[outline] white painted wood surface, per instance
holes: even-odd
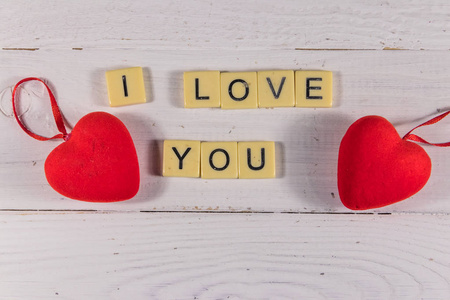
[[[346,0],[337,2],[332,0],[311,2],[286,0],[278,1],[201,1],[94,1],[85,0],[73,2],[18,0],[3,5],[0,15],[5,29],[2,34],[2,48],[85,48],[182,50],[195,49],[231,50],[292,49],[382,49],[387,48],[449,50],[449,45],[444,44],[450,33],[448,21],[448,2],[441,0],[429,1],[425,4],[419,0],[385,1],[381,0],[369,1]]]
[[[340,139],[353,121],[364,115],[377,114],[390,119],[401,134],[449,107],[450,83],[450,7],[447,1],[293,1],[89,1],[67,2],[39,1],[3,1],[0,15],[0,75],[1,105],[8,115],[8,88],[24,77],[35,76],[47,79],[68,122],[73,125],[85,114],[98,110],[111,112],[123,120],[134,138],[140,160],[142,181],[140,192],[134,199],[122,203],[94,204],[66,199],[52,190],[45,180],[43,165],[47,155],[60,142],[37,142],[23,133],[13,118],[0,114],[0,299],[189,299],[449,299],[449,226],[450,198],[446,189],[450,165],[448,149],[425,147],[433,162],[433,172],[429,182],[419,194],[398,204],[364,214],[352,214],[340,203],[336,185],[336,162]],[[214,109],[187,110],[182,107],[182,72],[190,70],[263,70],[268,69],[323,69],[334,71],[334,107],[330,109],[265,109],[238,111]],[[272,180],[210,180],[161,177],[161,141],[178,138],[211,141],[273,140],[277,142],[278,177]],[[117,108],[108,107],[104,70],[142,65],[150,100],[147,104]],[[48,103],[39,85],[27,84],[30,95],[24,102],[31,105],[23,117],[29,126],[41,134],[49,135],[55,131]],[[450,130],[448,119],[419,133],[433,141],[448,141]]]
[[[0,291],[5,299],[247,299],[450,299],[449,279],[450,275],[448,251],[450,244],[450,221],[446,215],[400,215],[394,216],[358,215],[318,215],[167,213],[39,213],[2,213],[0,234],[9,238],[0,240]]]

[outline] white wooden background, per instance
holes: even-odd
[[[0,11],[0,104],[5,113],[0,113],[0,299],[409,299],[450,299],[450,197],[448,191],[450,164],[448,148],[425,147],[434,164],[431,178],[423,190],[408,200],[382,209],[355,213],[345,208],[340,202],[336,184],[336,173],[339,142],[349,125],[361,116],[372,114],[382,115],[393,123],[401,135],[450,106],[450,3],[444,0],[426,1],[148,1],[17,1],[3,1]],[[47,154],[61,142],[39,142],[26,135],[9,115],[10,109],[9,88],[22,78],[31,76],[45,78],[52,87],[67,121],[73,126],[86,113],[102,110],[115,114],[127,125],[137,147],[141,170],[141,190],[134,199],[120,203],[98,204],[70,200],[54,192],[46,182],[43,167]],[[334,107],[330,109],[285,108],[231,111],[183,108],[182,73],[189,70],[255,71],[269,69],[321,69],[334,71]],[[211,180],[161,177],[163,139],[191,139],[209,141],[271,140],[277,142],[277,178],[268,180]],[[143,66],[149,102],[141,105],[113,108],[108,107],[104,71],[131,66]],[[23,98],[24,118],[29,126],[40,134],[50,135],[56,133],[48,101],[41,86],[32,83],[25,85],[31,96]],[[450,140],[450,121],[445,120],[434,127],[418,131],[426,138],[441,142]]]

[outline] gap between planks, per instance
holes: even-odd
[[[189,210],[185,211],[169,210],[126,210],[122,211],[116,210],[100,210],[78,209],[0,209],[0,213],[5,212],[37,212],[72,213],[88,213],[101,214],[124,213],[161,213],[159,214],[170,213],[195,214],[265,214],[308,215],[381,215],[379,216],[388,215],[442,215],[446,216],[450,213],[434,213],[412,212],[405,213],[403,212],[399,213],[395,212],[394,213],[388,212],[320,212],[316,211],[304,212],[291,212],[257,211],[250,211],[246,210],[232,211],[201,211]]]
[[[291,48],[283,49],[271,49],[274,50],[284,50],[289,51],[293,50],[300,51],[434,51],[431,49],[426,49],[422,48],[418,49],[400,48],[390,47],[378,48],[380,49],[374,48],[297,48],[289,49]],[[50,50],[71,50],[80,51],[85,49],[87,50],[91,49],[92,50],[118,50],[118,48],[94,48],[75,47],[64,49],[66,48],[44,48],[42,49],[38,47],[35,48],[31,47],[3,47],[2,50],[7,51],[27,51]],[[151,50],[153,49],[127,48],[119,48],[125,50]],[[436,51],[442,51],[441,49]],[[266,49],[260,49],[263,50],[268,50]],[[448,48],[447,51],[450,51]]]

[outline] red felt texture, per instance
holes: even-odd
[[[53,150],[46,159],[45,166],[45,172],[48,182],[56,191],[65,196],[73,199],[92,202],[110,202],[126,200],[135,196],[139,189],[140,180],[138,158],[133,141],[125,125],[117,118],[110,114],[102,112],[94,112],[83,117],[74,127],[69,139]]]
[[[354,210],[362,210],[378,208],[401,201],[417,193],[428,181],[431,171],[431,160],[423,148],[412,142],[402,140],[392,124],[384,118],[377,116],[367,116],[358,120],[351,125],[342,140],[339,151],[338,166],[338,189],[342,203],[348,208]]]

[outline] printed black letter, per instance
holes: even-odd
[[[228,153],[226,150],[219,148],[212,151],[209,157],[209,163],[212,169],[216,170],[217,171],[221,171],[225,170],[228,166],[230,161],[230,158]],[[219,168],[220,167],[216,167],[213,162],[213,157],[216,152],[221,152],[225,155],[226,161],[224,166]]]
[[[241,101],[246,99],[249,93],[249,86],[247,82],[242,79],[234,79],[230,84],[228,90],[229,95],[233,100],[237,101]],[[232,88],[235,83],[237,83],[238,82],[243,84],[245,88],[245,92],[243,97],[239,98],[235,97],[232,92]]]
[[[247,148],[247,161],[248,167],[252,170],[257,171],[263,169],[265,165],[265,148],[261,148],[261,162],[260,166],[256,167],[253,166],[251,162],[251,149],[249,148]]]
[[[280,85],[278,89],[278,93],[277,91],[276,93],[271,80],[268,76],[266,79],[275,98],[276,99],[278,99],[280,96],[282,88],[285,82],[286,77],[282,77],[282,79]]]
[[[124,75],[123,74],[122,79],[124,91],[124,96],[127,97],[128,97],[128,92],[127,87],[126,76]]]
[[[208,96],[199,96],[199,79],[197,78],[195,78],[195,88],[196,100],[208,100],[211,98]]]
[[[322,99],[322,96],[311,96],[310,94],[310,90],[321,90],[321,87],[314,86],[310,86],[310,81],[322,81],[322,78],[307,78],[306,81],[306,99]]]
[[[184,152],[182,156],[181,157],[177,149],[175,148],[177,147],[172,147],[172,149],[179,160],[179,169],[183,169],[183,160],[190,151],[192,149],[189,147],[187,148],[185,152]]]

